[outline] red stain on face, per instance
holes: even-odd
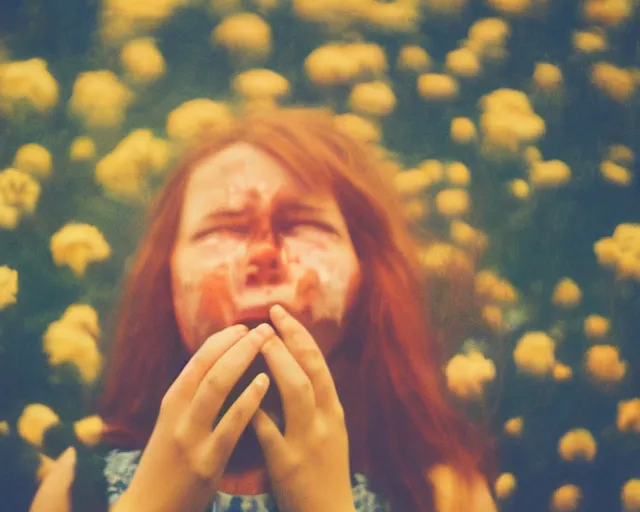
[[[338,340],[345,314],[351,303],[351,289],[359,287],[359,263],[344,219],[334,197],[326,193],[310,192],[292,179],[290,173],[264,153],[247,144],[237,144],[195,167],[186,191],[179,233],[172,260],[172,277],[174,285],[174,304],[184,343],[192,353],[212,334],[236,323],[249,323],[251,328],[258,322],[268,320],[270,307],[280,303],[309,330],[326,355]]]
[[[232,301],[232,296],[226,284],[226,276],[222,269],[218,269],[203,277],[201,287],[202,294],[197,308],[196,317],[196,321],[211,321],[211,319],[220,318],[221,323],[224,323],[225,310],[227,310]]]

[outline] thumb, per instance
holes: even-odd
[[[75,447],[70,446],[55,460],[62,465],[69,466],[74,466],[75,464],[77,455]]]
[[[277,457],[277,453],[283,449],[285,441],[280,431],[274,421],[262,409],[258,409],[251,420],[255,432],[266,458]]]

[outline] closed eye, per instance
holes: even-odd
[[[292,229],[299,227],[311,227],[315,228],[320,229],[327,232],[336,233],[335,228],[331,225],[325,222],[316,220],[297,220],[295,221],[290,221],[286,223],[287,228]]]
[[[198,231],[194,234],[193,238],[197,240],[205,236],[213,233],[226,234],[234,234],[238,235],[243,234],[247,232],[249,228],[245,225],[235,224],[222,224],[208,227]]]

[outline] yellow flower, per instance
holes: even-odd
[[[48,355],[49,365],[59,365],[65,363],[70,363],[76,366],[84,383],[92,383],[98,377],[102,364],[102,358],[94,338],[88,333],[69,323],[61,321],[57,321],[50,324],[43,337],[43,350]]]
[[[84,444],[88,446],[94,446],[99,443],[104,429],[104,423],[101,417],[96,415],[93,415],[74,422],[74,431],[79,440]]]
[[[6,266],[0,266],[0,309],[3,309],[7,306],[16,303],[17,299],[16,297],[18,290],[18,273],[17,271]]]
[[[437,210],[441,215],[449,217],[454,217],[466,214],[471,209],[471,199],[467,190],[459,188],[452,188],[450,189],[444,189],[437,193],[435,200]]]
[[[19,170],[12,168],[8,168],[0,172],[0,203],[17,209],[21,212],[31,213],[35,210],[41,191],[41,187],[38,181],[28,174]]]
[[[18,61],[0,64],[0,111],[6,111],[12,113],[18,104],[25,103],[37,111],[45,113],[50,111],[57,105],[59,93],[59,86],[56,80],[48,71],[46,61],[40,58],[34,58],[24,61]]]
[[[511,473],[501,473],[497,479],[494,485],[496,495],[498,499],[503,500],[509,498],[517,488],[517,482],[514,475]]]
[[[505,422],[504,429],[507,434],[514,436],[521,436],[523,432],[524,426],[524,421],[521,416],[512,418]]]
[[[151,38],[141,38],[129,42],[123,47],[120,56],[121,62],[128,75],[135,81],[141,83],[146,83],[154,81],[164,75],[166,67],[164,57],[157,47],[155,41]]]
[[[70,112],[82,118],[87,127],[116,127],[123,122],[126,110],[134,99],[134,95],[118,78],[111,70],[101,70],[81,73],[77,78],[73,86],[72,94],[69,104]]]
[[[210,132],[217,133],[227,129],[232,118],[232,114],[230,108],[225,103],[219,102],[206,98],[197,98],[185,102],[174,109],[168,116],[166,126],[166,133],[171,140],[180,143],[187,143],[198,139]]]
[[[633,179],[633,175],[630,170],[621,165],[609,160],[606,160],[600,163],[600,174],[609,182],[622,186],[629,186]]]
[[[561,382],[566,381],[572,378],[573,374],[572,368],[568,366],[561,363],[556,363],[553,368],[552,372],[554,380]]]
[[[607,335],[610,327],[610,319],[601,316],[593,314],[588,316],[584,321],[584,331],[586,336],[593,339],[598,338],[602,338]]]
[[[451,139],[460,144],[466,144],[476,139],[477,135],[477,130],[475,125],[471,119],[466,117],[457,117],[452,120],[450,127],[450,131]]]
[[[552,301],[555,306],[566,309],[572,309],[578,306],[582,298],[582,292],[576,283],[572,280],[568,278],[562,278],[557,284],[553,290]]]
[[[351,109],[359,113],[369,115],[376,117],[385,117],[392,113],[396,105],[396,98],[391,88],[384,82],[380,80],[356,84],[351,91],[348,101]]]
[[[555,354],[555,341],[544,332],[538,331],[529,331],[524,334],[517,343],[516,347],[513,353],[514,360],[519,371],[535,376],[544,377],[551,374],[556,363]]]
[[[573,484],[565,484],[556,489],[552,495],[550,502],[550,507],[553,512],[568,512],[577,510],[582,500],[582,490],[577,486]]]
[[[489,359],[485,358],[481,352],[474,351],[469,354],[457,354],[448,362],[445,371],[448,389],[459,398],[465,400],[470,400],[480,398],[483,394],[486,383],[494,380],[496,373],[495,364]]]
[[[401,48],[398,54],[396,65],[399,70],[406,71],[423,72],[428,70],[431,64],[431,58],[427,52],[427,51],[420,47],[415,45],[408,45]]]
[[[65,311],[60,320],[66,324],[71,325],[84,331],[96,338],[100,335],[100,330],[98,314],[94,308],[86,304],[71,304]]]
[[[621,499],[625,512],[635,511],[640,509],[640,478],[634,478],[626,481],[621,492]]]
[[[528,198],[530,194],[530,186],[527,181],[520,179],[516,179],[511,181],[509,185],[512,196],[520,200]]]
[[[374,43],[353,43],[346,45],[345,50],[358,64],[361,77],[373,77],[383,75],[387,72],[388,66],[387,58],[383,47]]]
[[[17,429],[19,434],[24,440],[33,445],[38,446],[42,445],[44,435],[48,429],[60,422],[60,419],[54,411],[46,405],[34,403],[26,406],[17,422]]]
[[[212,31],[211,38],[213,43],[223,46],[236,57],[248,57],[259,60],[265,59],[270,55],[272,41],[271,28],[267,22],[260,16],[254,13],[245,12],[233,14],[228,16]]]
[[[360,71],[360,66],[357,60],[347,50],[345,45],[333,44],[326,44],[315,49],[308,55],[304,62],[304,69],[310,81],[319,86],[329,86],[339,84],[344,84],[350,82],[356,78]]]
[[[619,348],[614,345],[595,345],[586,350],[584,363],[587,372],[590,377],[598,383],[609,384],[618,382],[624,378],[627,371],[628,363],[622,360],[621,361]]]
[[[640,397],[628,400],[618,402],[617,413],[617,419],[616,423],[619,431],[624,432],[632,431],[640,434]]]
[[[21,146],[18,150],[14,158],[13,166],[20,170],[31,173],[37,177],[42,178],[46,178],[51,174],[52,166],[52,158],[50,152],[40,144],[31,143]]]
[[[592,434],[587,429],[581,428],[577,428],[567,432],[560,440],[558,444],[558,452],[563,460],[572,461],[579,458],[591,461],[595,458],[597,451],[597,444]]]
[[[87,266],[90,262],[97,261],[104,261],[110,256],[111,248],[104,238],[102,234],[96,227],[86,224],[72,223],[68,223],[52,236],[50,246],[54,262],[59,266],[64,265],[68,265],[77,276],[83,276]]]
[[[345,113],[334,117],[336,127],[342,132],[364,142],[379,142],[382,136],[380,128],[372,121],[352,113]]]
[[[572,177],[572,172],[567,164],[559,160],[551,160],[549,161],[542,161],[533,163],[529,171],[529,176],[532,184],[538,188],[549,188],[558,187],[564,185],[570,181]]]
[[[396,192],[403,196],[409,196],[416,195],[431,185],[432,181],[428,173],[422,168],[403,170],[394,176],[394,185]]]
[[[523,92],[515,89],[501,88],[491,92],[480,99],[479,104],[482,110],[480,121],[480,126],[483,137],[483,150],[489,155],[504,157],[518,154],[523,147],[534,143],[545,134],[545,120],[535,113],[527,95]],[[541,171],[553,171],[552,178],[559,179],[556,165],[552,164],[553,170],[546,166]],[[541,177],[547,178],[548,172]]]
[[[421,14],[418,2],[407,2],[395,1],[393,2],[372,2],[361,9],[361,18],[373,27],[378,30],[389,33],[412,33],[418,31],[420,16]]]
[[[288,94],[290,90],[290,83],[285,77],[278,73],[269,69],[255,68],[243,72],[236,75],[233,80],[233,89],[237,94],[245,99],[251,100],[256,99],[274,99]]]
[[[460,249],[450,244],[438,242],[431,244],[424,249],[420,251],[420,259],[422,267],[426,270],[427,274],[433,277],[443,278],[463,275],[467,275],[473,272],[472,264],[467,255]]]
[[[459,85],[456,79],[446,74],[430,73],[424,73],[419,76],[417,80],[417,88],[421,97],[427,100],[449,100],[458,96],[459,90]]]
[[[13,206],[8,205],[4,203],[2,199],[0,199],[0,228],[10,230],[15,229],[20,219],[20,211]]]
[[[128,155],[116,149],[99,160],[95,169],[95,180],[103,187],[107,194],[114,196],[125,198],[137,198],[141,197],[144,186],[144,182],[140,167],[134,162],[130,160]]]
[[[89,137],[81,136],[74,139],[69,150],[69,159],[73,161],[85,161],[94,158],[96,151],[95,142]]]
[[[150,172],[159,172],[167,165],[171,152],[168,141],[154,138],[150,129],[138,129],[133,131],[118,143],[115,149],[99,160],[96,166],[95,173],[96,181],[104,187],[107,193],[117,196],[131,198],[138,198],[142,193],[146,183],[144,178]]]

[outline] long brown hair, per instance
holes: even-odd
[[[442,369],[443,353],[429,322],[428,287],[419,264],[415,242],[379,152],[337,130],[331,114],[314,109],[288,108],[269,114],[244,115],[234,120],[226,130],[208,138],[205,144],[188,153],[167,180],[151,207],[147,229],[134,260],[118,308],[111,356],[106,371],[99,412],[107,425],[105,444],[126,448],[143,448],[151,435],[163,396],[189,357],[179,335],[172,304],[170,262],[180,218],[185,188],[192,169],[198,161],[235,142],[249,143],[264,151],[295,175],[304,185],[331,189],[343,214],[361,264],[362,286],[339,348],[348,368],[331,368],[345,411],[350,444],[351,470],[366,473],[374,489],[390,502],[393,510],[434,510],[433,488],[425,478],[425,470],[441,462],[454,468],[470,488],[474,476],[487,470],[487,449],[491,444],[484,428],[473,424],[448,401]]]

